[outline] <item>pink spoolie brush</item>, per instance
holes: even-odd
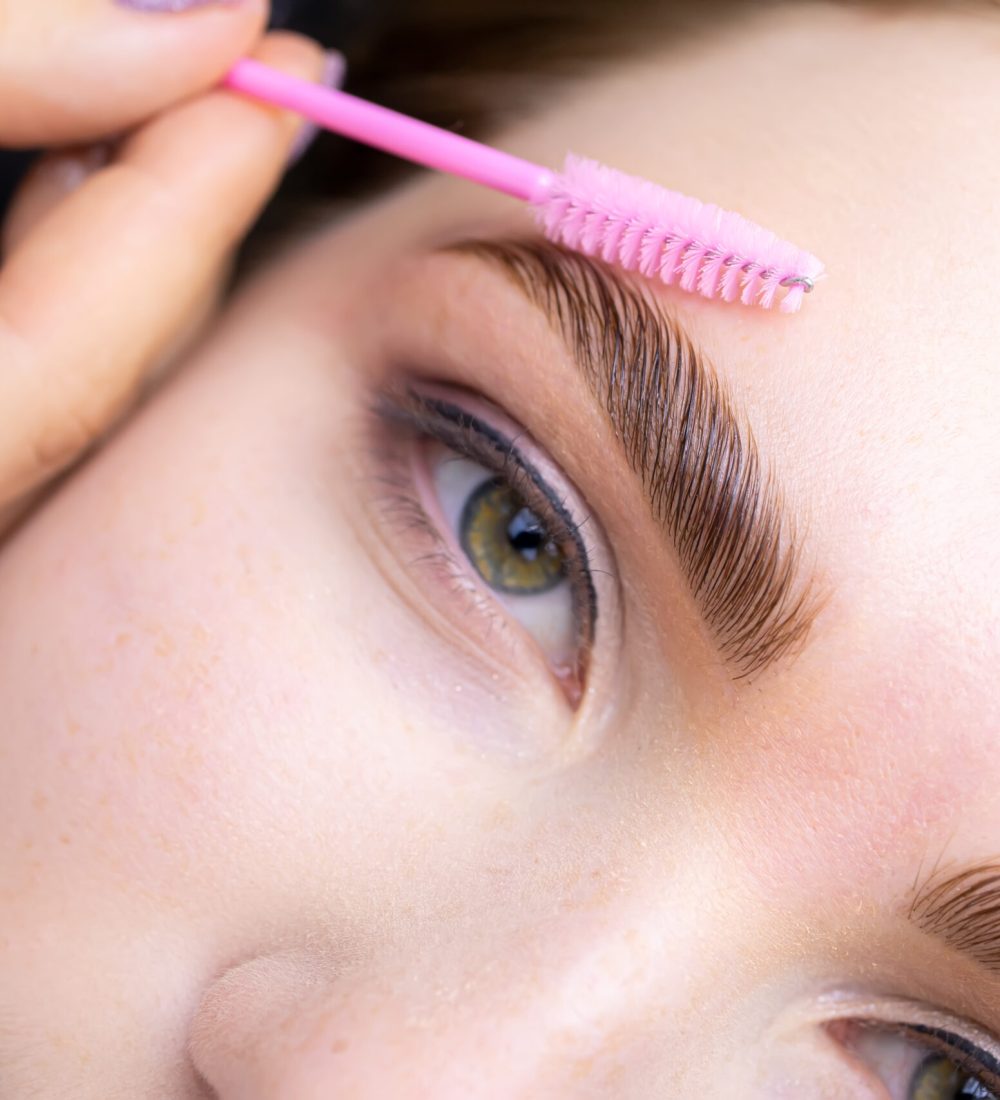
[[[770,308],[778,303],[784,312],[796,312],[824,269],[817,258],[738,215],[580,157],[568,155],[561,174],[347,94],[296,78],[246,58],[232,68],[223,82],[227,87],[293,111],[327,129],[423,165],[469,179],[529,203],[546,237],[570,248],[706,297]]]

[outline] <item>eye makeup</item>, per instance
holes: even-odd
[[[1000,1062],[990,1053],[964,1037],[947,1029],[916,1024],[874,1022],[869,1020],[843,1021],[831,1029],[838,1040],[855,1058],[873,1072],[887,1090],[889,1100],[1000,1100]]]
[[[378,445],[380,508],[411,569],[426,571],[442,585],[440,600],[460,600],[463,625],[488,636],[490,646],[513,629],[532,636],[534,651],[545,660],[571,706],[578,706],[585,688],[597,631],[599,599],[592,558],[608,559],[607,551],[594,545],[601,537],[579,494],[522,429],[484,399],[454,386],[411,385],[380,395],[373,408]],[[566,602],[569,618],[561,647],[541,643],[561,633],[544,622],[557,613],[553,598]],[[469,483],[455,501],[442,503],[438,489],[445,482],[460,485],[463,474]]]
[[[898,998],[857,1002],[837,996],[831,1001],[837,1016],[822,1021],[824,1029],[849,1055],[873,1074],[886,1090],[886,1100],[957,1100],[964,1097],[979,1100],[1000,1100],[1000,1044],[986,1031],[978,1025],[916,1002]]]
[[[981,1085],[1000,1095],[1000,1058],[976,1045],[965,1037],[942,1028],[915,1024],[900,1027],[900,1033],[932,1049],[943,1057],[952,1061],[965,1073],[981,1078]]]

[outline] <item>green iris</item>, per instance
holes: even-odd
[[[459,534],[463,549],[485,582],[494,590],[515,595],[535,595],[551,589],[561,582],[566,572],[566,557],[555,544],[539,518],[501,478],[485,482],[469,497],[462,511]]]
[[[910,1100],[962,1100],[962,1098],[980,1098],[980,1100],[993,1100],[993,1094],[963,1071],[950,1060],[944,1057],[932,1056],[923,1063],[917,1072],[910,1090]]]

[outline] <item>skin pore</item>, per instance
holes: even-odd
[[[782,8],[683,49],[613,66],[499,137],[504,149],[555,164],[568,148],[744,213],[822,257],[830,274],[793,319],[648,287],[636,291],[704,360],[708,377],[760,457],[759,484],[775,491],[779,557],[795,550],[784,606],[806,601],[795,642],[747,673],[693,578],[682,534],[704,546],[712,534],[691,477],[678,505],[686,524],[662,522],[636,451],[621,441],[580,348],[494,254],[531,234],[518,205],[455,180],[424,176],[278,260],[234,301],[182,371],[0,551],[0,1096],[223,1098],[620,1098],[730,1096],[748,1100],[948,1100],[1000,1090],[1000,924],[991,908],[1000,850],[998,655],[996,280],[1000,278],[999,161],[989,139],[1000,123],[1000,22],[987,14],[879,14],[813,6]],[[493,595],[467,558],[495,513],[468,505],[489,478],[510,482],[566,558],[564,583],[532,595]],[[910,1088],[933,1051],[985,1082],[933,1085]]]

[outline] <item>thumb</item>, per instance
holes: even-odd
[[[22,0],[0,4],[0,145],[19,147],[85,142],[125,130],[174,103],[215,85],[235,60],[251,50],[263,31],[267,15],[267,0]]]

